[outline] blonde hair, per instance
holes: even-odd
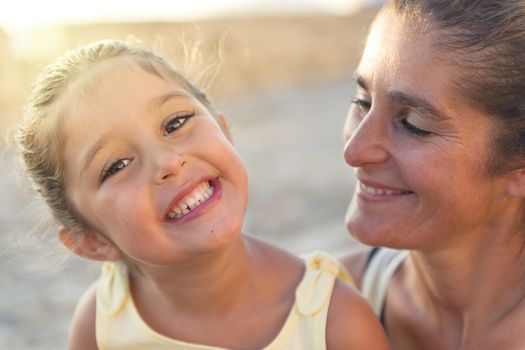
[[[90,226],[67,198],[64,174],[64,161],[61,150],[65,142],[60,121],[65,117],[59,103],[73,86],[78,81],[88,72],[100,63],[116,57],[129,57],[136,61],[141,68],[164,79],[169,78],[174,79],[197,98],[214,114],[215,113],[205,95],[177,71],[168,60],[158,54],[152,49],[143,44],[112,40],[105,40],[82,46],[74,50],[67,52],[45,68],[38,77],[31,93],[25,109],[23,118],[16,131],[15,140],[25,168],[35,190],[45,201],[55,219],[67,228],[80,231]]]

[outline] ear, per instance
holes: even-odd
[[[107,238],[98,232],[90,230],[78,231],[73,230],[60,226],[58,230],[58,235],[61,242],[71,251],[77,255],[88,259],[101,261],[108,260],[116,261],[120,259],[122,255],[119,249]]]
[[[510,179],[507,187],[507,191],[510,196],[515,197],[521,198],[525,198],[525,168],[521,168],[513,171],[510,175]]]
[[[219,124],[226,136],[230,141],[231,142],[233,142],[229,124],[227,119],[224,114],[220,113],[218,113],[217,118]]]

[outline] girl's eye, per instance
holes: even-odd
[[[431,132],[421,129],[408,122],[406,118],[401,120],[401,124],[404,130],[410,134],[414,136],[419,136],[419,137],[431,135]]]
[[[177,114],[172,118],[167,120],[163,125],[164,135],[165,136],[174,132],[183,126],[188,120],[190,118],[194,115],[194,112],[184,112],[182,113]]]
[[[120,159],[110,164],[102,171],[102,173],[100,179],[101,182],[103,182],[109,177],[120,171],[126,167],[131,161],[131,159]]]

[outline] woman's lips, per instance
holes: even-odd
[[[373,201],[387,201],[392,200],[397,198],[401,198],[407,195],[413,194],[414,192],[403,189],[387,186],[375,182],[359,180],[357,188],[357,194],[361,199]]]
[[[384,196],[399,195],[408,194],[412,192],[404,190],[401,189],[391,188],[384,186],[379,187],[371,185],[367,185],[364,183],[360,181],[359,184],[360,189],[365,193],[369,195],[376,196]]]

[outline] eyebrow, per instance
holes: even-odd
[[[163,94],[158,97],[153,99],[151,103],[148,105],[148,109],[152,109],[156,107],[160,107],[161,106],[167,102],[172,99],[178,99],[180,98],[189,100],[191,97],[184,93],[180,92],[169,92],[164,94]]]
[[[365,90],[369,91],[366,83],[363,77],[356,73],[354,73],[354,80],[357,85]]]
[[[105,135],[100,138],[97,141],[90,149],[85,156],[81,167],[81,178],[85,172],[88,168],[90,164],[93,160],[98,152],[105,146],[107,142],[109,137]]]
[[[419,112],[425,116],[431,119],[438,121],[443,121],[451,118],[441,111],[425,99],[414,96],[409,95],[399,91],[391,91],[387,93],[388,98],[393,102],[401,104],[409,107]],[[363,77],[357,74],[354,74],[354,79],[357,85],[363,89],[368,91],[367,83]]]
[[[394,102],[410,107],[419,112],[430,119],[437,121],[443,121],[451,118],[445,114],[435,107],[428,101],[425,99],[413,96],[408,95],[398,91],[394,91],[388,93],[389,98]]]

